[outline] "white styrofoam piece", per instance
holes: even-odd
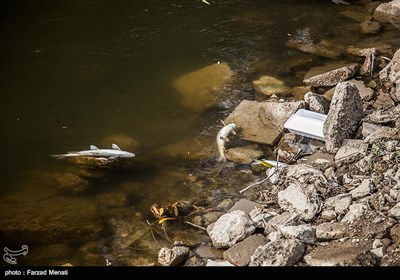
[[[284,128],[288,129],[290,132],[307,137],[316,139],[324,141],[323,128],[324,123],[326,119],[327,115],[322,114],[304,109],[300,109],[287,120],[284,125]]]

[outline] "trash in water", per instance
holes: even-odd
[[[287,120],[284,125],[284,128],[288,129],[291,132],[303,136],[320,140],[324,141],[323,128],[324,123],[327,117],[327,115],[322,114],[307,110],[303,109],[300,109]]]

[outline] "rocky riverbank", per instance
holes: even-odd
[[[265,100],[243,100],[226,119],[225,123],[235,122],[239,129],[239,136],[247,145],[239,147],[229,146],[226,155],[229,161],[239,164],[247,164],[253,159],[264,155],[262,145],[276,145],[273,155],[289,165],[280,168],[267,180],[260,181],[272,173],[268,170],[258,175],[259,182],[232,206],[232,198],[221,202],[214,212],[190,217],[190,221],[198,226],[206,226],[211,243],[195,246],[176,241],[174,247],[159,250],[158,262],[162,265],[216,266],[400,266],[400,55],[400,50],[388,45],[370,45],[363,47],[348,46],[345,50],[332,47],[327,44],[309,42],[293,37],[288,40],[288,46],[313,55],[333,58],[326,67],[311,69],[304,78],[304,83],[296,100],[285,99],[291,89],[273,77],[263,77],[253,82],[258,93],[265,96]],[[364,11],[348,9],[343,15],[359,20],[360,32],[374,34],[380,30],[399,33],[400,1],[396,0],[381,4],[375,1],[363,1]],[[324,125],[324,141],[309,139],[285,131],[282,124],[301,107],[327,115]],[[340,64],[339,56],[353,57],[354,64]],[[293,96],[299,91],[299,87],[291,91]],[[222,68],[232,76],[224,63]],[[220,169],[232,168],[230,163]],[[209,97],[215,96],[207,91]],[[235,172],[244,174],[243,170]]]

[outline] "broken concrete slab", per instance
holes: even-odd
[[[306,221],[311,221],[315,216],[318,213],[322,210],[322,206],[323,202],[317,193],[316,189],[313,185],[307,184],[302,184],[301,186],[298,184],[292,183],[285,190],[278,192],[278,202],[279,206],[283,209],[297,212],[300,216],[300,218]]]
[[[264,235],[268,235],[273,232],[278,231],[279,227],[279,226],[290,225],[298,225],[299,223],[298,214],[292,212],[286,211],[279,215],[277,215],[268,220],[266,226],[265,225]]]
[[[337,149],[341,146],[344,139],[351,139],[357,130],[359,122],[360,122],[363,116],[363,105],[358,90],[355,85],[349,82],[345,82],[337,84],[335,91],[327,118],[324,124],[324,133],[327,151],[332,153],[337,151]]]
[[[253,220],[254,224],[257,228],[266,228],[268,221],[272,218],[278,214],[270,212],[265,208],[256,208],[251,211],[249,215],[252,220]]]
[[[363,122],[362,125],[362,132],[361,130],[362,135],[364,138],[368,136],[372,133],[376,131],[381,127],[379,126],[371,123],[365,122]]]
[[[183,105],[196,111],[201,111],[217,103],[219,96],[223,90],[224,86],[231,82],[233,75],[232,71],[227,63],[216,64],[210,65],[195,71],[184,75],[174,81],[174,85],[175,87],[183,97],[182,101]]]
[[[223,253],[224,259],[228,261],[236,266],[246,266],[251,262],[251,257],[256,249],[261,246],[267,244],[267,239],[261,234],[255,234],[238,243],[237,243]]]
[[[353,77],[356,73],[360,67],[359,64],[350,64],[330,71],[306,78],[302,81],[307,85],[309,85],[317,87],[321,87],[334,86],[341,82],[345,81]],[[306,76],[311,75],[310,71]],[[312,71],[316,71],[313,68]]]
[[[325,246],[317,246],[317,248],[310,253],[304,256],[304,259],[309,266],[373,266],[377,264],[377,260],[371,252],[370,252],[368,247],[360,245],[355,245],[349,240],[344,242],[334,241]]]
[[[393,217],[399,220],[400,220],[400,202],[398,203],[388,211],[388,214]]]
[[[366,101],[372,99],[374,95],[374,90],[371,88],[366,86],[364,82],[359,80],[353,79],[351,79],[347,82],[349,82],[356,86],[357,89],[362,101]]]
[[[277,141],[284,128],[284,124],[291,115],[299,109],[305,107],[305,101],[275,102],[268,101],[262,102],[243,100],[225,120],[225,123],[235,123],[240,130],[243,139],[258,143],[272,145]]]
[[[175,266],[181,263],[189,257],[189,255],[190,251],[188,247],[180,246],[176,246],[171,249],[167,248],[161,248],[158,255],[158,262],[163,266]]]
[[[356,203],[349,206],[349,212],[345,215],[341,221],[342,222],[352,222],[359,217],[360,217],[365,214],[368,210],[367,206],[364,204],[360,203]]]
[[[249,199],[242,198],[233,205],[228,212],[237,211],[235,210],[240,210],[244,212],[249,215],[251,211],[255,209],[256,208],[261,208],[262,206],[262,204],[248,200]]]
[[[207,231],[215,248],[228,248],[251,235],[255,231],[254,223],[249,217],[246,213],[240,210],[234,210],[236,211],[229,212],[221,216],[213,225],[213,227],[208,226]]]

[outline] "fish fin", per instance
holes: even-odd
[[[235,136],[236,134],[236,133],[233,129],[232,132]]]
[[[90,150],[99,150],[99,148],[94,145],[90,145]]]
[[[112,149],[119,150],[121,151],[120,147],[118,145],[114,143],[112,145]]]
[[[112,160],[113,160],[119,157],[116,155],[113,156],[111,156],[107,159]]]

